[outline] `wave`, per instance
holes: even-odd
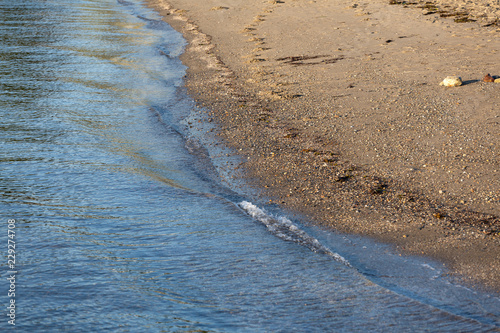
[[[274,217],[255,205],[247,201],[243,201],[237,204],[241,208],[249,215],[256,220],[264,224],[272,234],[286,241],[294,242],[304,246],[314,252],[324,254],[330,256],[335,260],[349,267],[352,267],[348,261],[339,254],[332,251],[328,248],[320,243],[317,239],[309,235],[294,224],[288,218],[280,216]]]

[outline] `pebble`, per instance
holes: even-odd
[[[484,82],[493,82],[496,80],[488,73],[483,79]]]
[[[450,87],[454,87],[462,85],[462,81],[460,77],[456,76],[448,76],[439,84],[442,86]]]

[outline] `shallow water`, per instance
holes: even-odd
[[[182,87],[185,70],[178,58],[186,41],[139,1],[105,0],[5,0],[0,4],[1,24],[0,74],[1,80],[0,200],[3,250],[1,299],[4,309],[15,299],[15,329],[28,332],[83,331],[151,332],[206,331],[220,332],[293,331],[307,332],[348,331],[412,332],[417,331],[474,332],[499,330],[500,302],[498,295],[470,290],[447,280],[443,265],[424,259],[398,257],[389,247],[360,238],[323,231],[286,217],[286,212],[255,206],[250,194],[237,193],[216,179],[216,169],[208,164],[221,148],[199,145],[210,141],[205,127],[189,128],[199,116]],[[7,267],[8,219],[15,219],[16,267]],[[9,284],[6,279],[15,270],[15,297],[8,296]],[[5,310],[0,328],[13,328]]]

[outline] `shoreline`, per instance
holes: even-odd
[[[218,135],[224,143],[246,159],[240,167],[250,185],[262,189],[262,196],[292,212],[299,213],[320,226],[348,233],[366,236],[395,245],[401,253],[424,255],[440,260],[465,283],[500,291],[500,168],[498,163],[500,84],[480,82],[485,73],[500,76],[500,69],[494,59],[500,43],[495,37],[500,28],[477,23],[455,23],[452,18],[437,18],[403,6],[390,6],[385,2],[367,3],[315,1],[250,1],[234,6],[218,1],[200,4],[193,0],[148,0],[149,5],[158,11],[173,28],[182,33],[189,43],[181,59],[188,68],[186,84],[188,91],[220,129]],[[455,88],[439,87],[438,82],[448,75],[461,75],[465,85]]]

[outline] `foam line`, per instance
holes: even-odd
[[[288,218],[280,216],[276,217],[266,213],[266,212],[248,201],[242,201],[237,205],[241,208],[254,219],[264,224],[272,234],[284,240],[294,242],[306,247],[315,252],[325,254],[349,267],[352,267],[348,261],[340,255],[332,251],[323,245],[315,238],[309,235],[291,222]]]

